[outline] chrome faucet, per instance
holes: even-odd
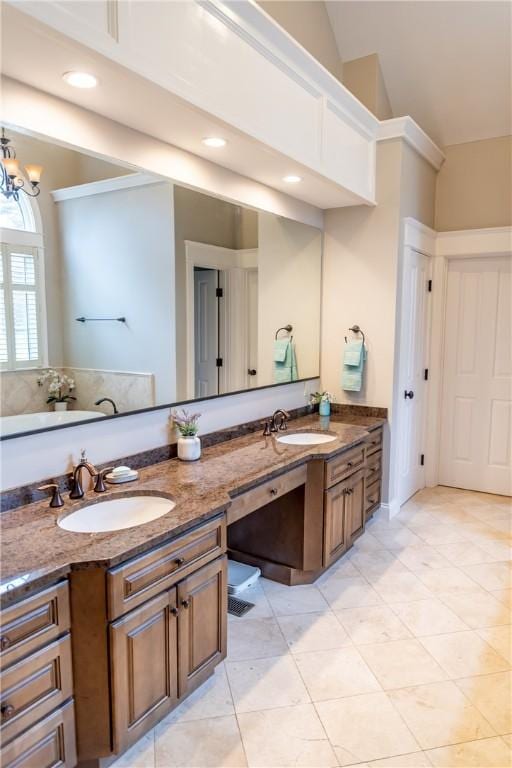
[[[290,418],[290,414],[286,410],[282,409],[277,409],[274,413],[269,421],[266,421],[264,430],[263,435],[268,436],[272,433],[279,431],[285,431],[287,428],[287,422]]]
[[[83,486],[81,481],[82,471],[84,468],[88,471],[91,478],[96,478],[101,475],[91,462],[89,462],[86,457],[86,452],[82,448],[80,461],[74,468],[72,476],[72,486],[70,494],[70,499],[78,499],[83,498],[84,494]]]
[[[105,397],[98,400],[93,404],[97,406],[98,406],[105,402],[108,402],[112,405],[114,414],[118,414],[119,412],[117,407],[113,399],[106,397]]]

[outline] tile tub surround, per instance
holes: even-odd
[[[100,564],[110,567],[194,526],[226,509],[232,497],[280,474],[286,470],[299,466],[315,458],[329,458],[359,442],[367,436],[369,426],[348,425],[334,418],[329,422],[328,430],[337,435],[337,440],[318,446],[281,445],[272,437],[264,438],[260,432],[229,440],[205,448],[200,461],[187,463],[172,459],[141,469],[139,481],[127,487],[115,487],[100,495],[89,493],[86,498],[72,502],[67,497],[64,509],[51,510],[46,499],[5,512],[1,515],[2,602],[13,602],[28,590],[43,585],[76,568]],[[152,522],[119,532],[96,534],[78,534],[65,531],[57,526],[57,518],[85,504],[108,500],[112,496],[128,496],[143,492],[164,495],[175,501],[176,507],[168,514]],[[322,429],[317,415],[311,415],[294,420],[292,429]],[[379,426],[384,420],[373,418],[373,427]]]
[[[490,525],[494,514],[507,511],[505,499],[439,487],[424,490],[402,508],[399,520],[388,521],[378,512],[356,544],[313,585],[288,587],[262,579],[243,596],[257,606],[242,618],[229,617],[227,658],[211,678],[110,768],[225,768],[230,765],[258,768],[321,768],[338,765],[356,768],[503,768],[512,765],[511,677],[507,671],[489,672],[488,660],[493,649],[505,660],[509,643],[503,622],[511,619],[506,604],[495,600],[495,581],[481,578],[504,569],[482,569],[478,565],[504,563],[504,555],[491,554],[496,544],[506,541],[504,533]],[[485,597],[492,611],[481,618],[482,628],[474,631],[487,645],[460,643],[470,628],[464,622],[465,611],[447,609],[451,597],[460,598],[460,584],[450,579],[446,591],[410,601],[405,591],[390,596],[399,601],[339,610],[335,605],[351,590],[356,576],[371,589],[397,571],[415,576],[426,566],[411,557],[399,559],[401,552],[411,553],[412,546],[390,547],[385,535],[378,541],[371,530],[386,533],[401,527],[421,535],[429,514],[437,521],[450,518],[461,535],[475,535],[471,521],[481,520],[473,579],[474,586],[464,594]],[[459,675],[462,668],[449,666],[440,680],[404,686],[395,676],[394,650],[398,641],[409,641],[416,636],[435,669],[439,643],[464,651],[467,674]],[[324,660],[333,663],[334,680],[301,673]],[[415,655],[404,654],[402,663],[409,678],[415,676]],[[357,659],[345,681],[335,674],[350,659]],[[365,540],[376,540],[378,549],[367,550]],[[467,549],[475,550],[475,542],[465,537]],[[424,645],[423,637],[438,638]],[[377,681],[368,691],[372,674]],[[460,547],[452,554],[458,560]]]

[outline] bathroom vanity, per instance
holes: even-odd
[[[266,577],[287,584],[310,583],[352,546],[380,501],[383,418],[368,417],[333,417],[326,427],[315,415],[290,422],[289,433],[318,432],[331,435],[332,441],[318,445],[286,445],[259,432],[216,444],[205,450],[201,461],[189,464],[168,460],[141,470],[138,483],[99,495],[98,501],[136,493],[157,494],[172,499],[176,506],[167,514],[145,525],[110,533],[77,534],[58,527],[58,519],[83,506],[85,500],[67,501],[63,510],[48,509],[47,502],[36,502],[2,514],[3,556],[1,655],[2,767],[55,766],[100,768],[127,749],[210,676],[227,652],[227,554],[259,566]]]

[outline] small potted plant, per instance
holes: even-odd
[[[201,414],[197,413],[193,414],[189,414],[184,408],[180,412],[174,411],[172,415],[173,422],[180,434],[177,442],[178,458],[184,461],[194,461],[199,459],[201,454],[201,443],[200,439],[197,435],[199,428],[198,421]]]
[[[71,393],[75,388],[75,383],[72,378],[53,369],[48,369],[38,380],[38,385],[41,386],[48,381],[48,391],[47,404],[53,404],[55,411],[66,411],[70,401],[76,401],[76,398]]]
[[[327,391],[322,392],[316,392],[311,394],[310,399],[311,404],[315,406],[318,405],[319,414],[322,416],[329,416],[331,411],[331,403],[335,397]]]

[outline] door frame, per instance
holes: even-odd
[[[428,393],[428,413],[433,417],[427,419],[426,454],[429,459],[426,463],[426,486],[431,487],[437,486],[439,477],[441,423],[441,412],[444,377],[444,327],[447,305],[447,282],[449,262],[452,259],[489,258],[512,255],[512,226],[481,229],[452,231],[435,233],[435,253],[433,261],[433,290],[430,363],[430,385]]]

